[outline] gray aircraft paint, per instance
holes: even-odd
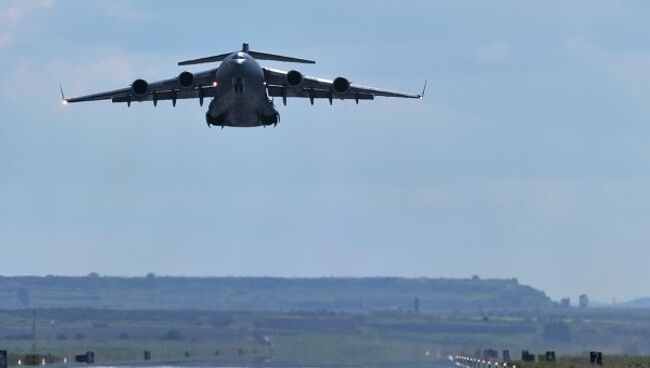
[[[216,95],[210,104],[209,110],[206,116],[206,121],[212,125],[247,127],[265,125],[276,124],[279,114],[267,96],[263,70],[257,61],[252,57],[244,52],[236,52],[226,58],[216,72]]]
[[[306,76],[294,70],[288,72],[262,67],[257,60],[270,60],[288,62],[313,64],[314,61],[255,51],[251,51],[248,44],[244,43],[240,51],[180,62],[179,65],[189,65],[220,61],[219,68],[197,73],[181,72],[178,77],[155,82],[150,84],[140,79],[134,81],[131,87],[74,98],[66,99],[61,87],[62,100],[64,104],[78,102],[93,101],[110,99],[115,103],[126,103],[152,101],[154,105],[163,100],[171,100],[174,106],[179,99],[199,99],[202,106],[205,98],[212,98],[206,116],[206,123],[210,126],[250,127],[276,125],[281,118],[270,97],[281,97],[285,105],[288,98],[308,98],[313,105],[315,99],[328,99],[330,103],[335,99],[371,100],[377,96],[421,99],[426,87],[426,82],[421,94],[411,94],[357,85],[349,82],[346,78],[340,77],[333,80]]]

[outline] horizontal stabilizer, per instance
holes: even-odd
[[[196,59],[184,61],[178,63],[179,66],[188,65],[207,63],[212,62],[223,61],[226,57],[230,55],[232,53],[227,53],[223,54],[207,57]]]
[[[287,62],[311,64],[315,64],[315,61],[267,53],[254,51],[251,51],[248,44],[244,42],[241,52],[247,53],[252,57],[258,60],[265,60]],[[196,59],[182,61],[177,64],[181,66],[206,63],[222,61],[230,55],[234,53],[228,53]]]
[[[315,64],[315,61],[279,55],[273,54],[254,51],[249,51],[249,55],[258,60],[282,61],[283,62],[303,63],[308,64]]]

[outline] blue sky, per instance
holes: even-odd
[[[2,274],[79,274],[142,275],[148,272],[177,275],[365,276],[374,275],[517,278],[558,298],[583,293],[605,302],[650,295],[650,267],[646,266],[650,233],[650,39],[646,37],[650,6],[647,2],[592,1],[498,2],[452,1],[266,1],[215,2],[0,0],[0,248],[3,254]],[[317,65],[300,66],[265,63],[325,77],[346,76],[354,82],[417,93],[426,78],[430,81],[425,101],[381,99],[360,104],[293,101],[281,109],[282,121],[277,129],[207,129],[199,103],[181,101],[175,110],[169,104],[122,106],[105,102],[60,106],[58,84],[71,96],[126,86],[137,77],[153,80],[178,75],[177,61],[239,49],[246,40],[254,49],[316,59]]]

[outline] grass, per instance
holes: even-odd
[[[650,325],[648,312],[628,312],[617,314],[610,311],[595,312],[587,311],[565,313],[589,315],[578,323],[555,312],[548,316],[539,313],[534,321],[516,312],[493,315],[486,321],[484,311],[468,314],[417,314],[403,311],[384,311],[356,314],[326,311],[294,312],[148,311],[120,311],[79,309],[61,310],[38,310],[37,315],[38,353],[71,357],[89,350],[94,351],[99,362],[139,362],[143,360],[143,350],[151,350],[154,360],[165,361],[209,359],[232,365],[250,365],[272,354],[271,364],[294,366],[310,366],[431,367],[446,352],[464,351],[473,353],[477,349],[509,349],[514,357],[521,348],[536,351],[555,350],[560,355],[569,355],[590,349],[605,351],[605,363],[628,367],[646,367],[645,360],[634,358],[614,358],[612,354],[617,351],[639,351],[650,355],[650,335],[644,332]],[[15,354],[25,354],[31,351],[31,311],[0,311],[0,349]],[[571,326],[569,341],[549,341],[543,334],[545,323],[562,319]],[[557,363],[553,367],[583,367],[586,358],[578,356]],[[163,338],[171,331],[179,331],[175,339]],[[264,337],[270,337],[272,349],[264,342]],[[535,367],[552,367],[537,362]],[[191,358],[184,357],[187,350]]]
[[[519,368],[596,368],[601,366],[590,364],[588,356],[564,356],[558,358],[557,362],[553,363],[545,362],[513,362]],[[650,368],[650,357],[646,356],[607,355],[603,357],[603,368]]]

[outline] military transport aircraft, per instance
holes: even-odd
[[[249,50],[249,45],[245,43],[240,51],[197,59],[179,62],[180,66],[222,61],[218,68],[198,73],[183,71],[176,78],[150,83],[142,79],[135,80],[130,87],[76,98],[66,98],[61,87],[62,104],[110,99],[114,103],[126,103],[129,107],[132,102],[152,101],[155,107],[160,100],[171,100],[173,107],[179,99],[198,99],[201,107],[205,98],[213,98],[206,114],[206,123],[211,126],[249,127],[275,125],[279,122],[280,116],[269,96],[281,98],[285,106],[289,97],[308,98],[313,106],[315,99],[328,99],[330,104],[336,99],[372,100],[377,96],[421,99],[426,89],[426,82],[421,94],[411,94],[357,85],[342,76],[331,80],[306,76],[297,70],[285,71],[261,67],[256,60],[269,60],[286,62],[314,64],[314,61]]]

